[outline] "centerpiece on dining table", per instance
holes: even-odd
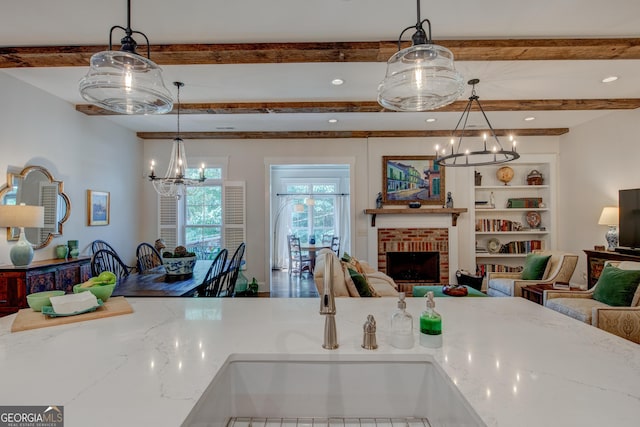
[[[177,246],[173,252],[168,251],[162,252],[162,260],[168,276],[189,276],[193,274],[193,270],[196,263],[196,254],[188,251],[186,247],[182,246]]]

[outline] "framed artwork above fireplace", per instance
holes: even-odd
[[[435,163],[435,156],[383,156],[382,161],[383,172],[382,197],[383,204],[407,205],[411,202],[418,202],[423,205],[438,205],[443,206],[445,202],[445,170]]]

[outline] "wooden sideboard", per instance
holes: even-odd
[[[91,277],[90,257],[81,257],[79,258],[45,260],[33,262],[29,266],[18,267],[11,265],[0,266],[0,316],[2,316],[16,312],[20,309],[28,307],[26,299],[26,295],[31,293],[52,290],[63,290],[68,293],[73,292],[72,286],[87,280]]]
[[[584,251],[587,256],[587,285],[590,290],[597,282],[603,269],[605,261],[631,261],[640,262],[640,256],[631,255],[610,251],[606,251],[584,250]]]

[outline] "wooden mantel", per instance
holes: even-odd
[[[371,215],[371,226],[374,227],[377,214],[403,215],[408,214],[417,215],[435,215],[450,214],[452,219],[452,226],[456,226],[459,215],[467,212],[467,208],[426,208],[423,207],[419,208],[399,208],[377,209],[365,209],[363,213]]]

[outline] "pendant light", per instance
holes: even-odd
[[[501,144],[482,107],[475,90],[475,85],[479,83],[479,79],[468,80],[468,84],[472,86],[471,96],[453,132],[450,147],[450,151],[445,148],[440,149],[437,144],[435,148],[436,152],[436,157],[435,161],[439,166],[454,167],[459,167],[489,165],[505,163],[519,158],[520,156],[516,151],[516,142],[512,138],[512,150],[504,149]],[[487,137],[484,133],[482,142],[470,136],[465,134],[470,112],[473,106],[474,102],[481,113],[489,129],[493,142],[490,149],[487,148]],[[455,136],[459,137],[456,145]],[[462,123],[462,130],[458,130]],[[479,148],[472,148],[475,146]]]
[[[163,114],[173,110],[172,96],[164,84],[160,67],[150,60],[150,51],[149,40],[144,33],[132,30],[130,23],[131,1],[127,0],[127,27],[113,26],[110,31],[109,38],[109,50],[96,53],[91,58],[89,71],[79,84],[80,93],[85,100],[107,110],[124,114]],[[138,34],[145,38],[147,49],[147,58],[141,56],[136,53],[137,42],[133,39],[132,34]],[[112,51],[112,39],[113,31],[117,28],[123,30],[126,36],[121,39],[121,51]]]
[[[205,181],[204,168],[204,163],[199,170],[199,178],[187,178],[187,172],[188,166],[184,143],[180,135],[180,89],[185,84],[181,82],[173,82],[177,89],[177,130],[176,137],[173,139],[172,150],[167,171],[164,177],[159,177],[155,175],[155,163],[152,159],[150,171],[149,179],[153,184],[156,191],[159,195],[179,199],[186,194],[187,187],[200,185]]]
[[[428,19],[420,20],[420,0],[417,0],[417,23],[404,29],[398,39],[398,52],[387,61],[387,70],[385,78],[378,87],[378,103],[389,110],[416,112],[436,109],[452,103],[464,92],[464,80],[460,73],[455,70],[453,53],[445,47],[433,44],[431,36],[431,25]],[[417,30],[412,37],[412,46],[401,50],[401,40],[404,33],[413,27]],[[428,38],[423,26],[426,21],[428,28]]]

